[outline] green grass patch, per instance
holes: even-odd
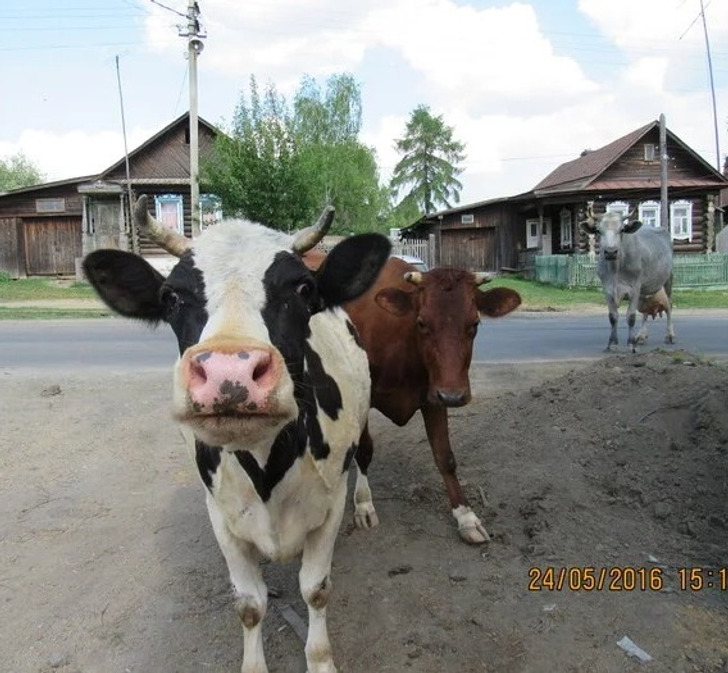
[[[6,276],[0,276],[0,301],[44,300],[49,299],[95,299],[96,295],[89,283],[38,277],[12,280]]]
[[[512,288],[522,296],[522,309],[534,311],[563,310],[575,310],[586,307],[602,307],[606,305],[601,289],[593,288],[579,288],[571,289],[554,286],[514,276],[497,277],[482,289],[498,286]],[[728,289],[716,289],[714,290],[674,290],[673,295],[673,302],[676,310],[689,308],[694,309],[728,309]]]
[[[37,320],[60,319],[93,318],[105,318],[114,315],[110,309],[101,308],[97,309],[87,309],[83,308],[77,309],[50,308],[40,307],[22,307],[0,306],[0,321],[5,320]]]

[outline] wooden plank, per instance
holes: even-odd
[[[75,275],[75,258],[82,256],[81,226],[81,218],[77,217],[57,216],[55,217],[33,218],[24,218],[23,225],[26,255],[26,267],[28,275]]]

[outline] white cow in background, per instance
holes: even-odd
[[[674,343],[675,335],[673,328],[671,296],[672,286],[672,247],[669,232],[663,228],[643,227],[641,221],[622,216],[618,213],[606,212],[595,225],[593,216],[580,224],[586,233],[598,235],[600,247],[596,270],[601,282],[608,308],[611,330],[606,350],[617,344],[618,306],[625,297],[630,303],[627,310],[628,342],[634,352],[636,344],[644,344],[648,337],[646,323],[648,317],[666,313],[667,321],[666,343]],[[637,311],[643,314],[642,324],[638,334],[634,332]]]

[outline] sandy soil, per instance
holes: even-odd
[[[329,629],[340,673],[418,672],[569,673],[728,671],[728,590],[720,591],[718,568],[727,568],[728,488],[728,370],[681,353],[652,354],[610,356],[588,365],[478,367],[473,373],[475,400],[452,415],[452,434],[465,488],[494,539],[482,548],[460,543],[418,418],[402,430],[372,412],[376,451],[370,479],[381,524],[373,533],[352,528],[350,507],[335,550]],[[11,673],[238,672],[243,653],[240,626],[230,601],[226,570],[208,523],[201,486],[168,411],[170,380],[157,372],[55,377],[0,372],[1,443],[0,596],[1,601],[0,670]],[[265,622],[266,649],[272,673],[303,673],[305,665],[293,613],[306,617],[293,565],[265,567],[268,583],[278,591]],[[679,568],[714,570],[699,589],[683,590]],[[626,635],[654,659],[643,665],[616,645]],[[605,582],[589,592],[591,569]]]

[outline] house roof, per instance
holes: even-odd
[[[7,196],[42,190],[76,184],[89,183],[99,180],[103,180],[105,176],[117,170],[125,165],[126,157],[123,157],[109,167],[97,174],[88,175],[34,185],[17,189],[0,192],[0,198]],[[139,154],[175,127],[189,120],[189,112],[185,112],[129,153],[130,159]],[[187,184],[188,180],[170,178],[172,179],[160,179],[148,180],[142,179],[132,180],[132,183],[138,183],[143,184],[152,182],[166,184]],[[220,134],[219,130],[203,118],[198,116],[198,123],[202,126],[207,127],[213,134]]]
[[[129,153],[129,160],[141,153],[172,129],[189,119],[189,112],[185,112],[147,140]],[[99,177],[112,173],[125,165],[126,157],[123,157],[104,170],[99,175]],[[219,130],[203,118],[198,115],[198,124],[207,128],[214,134],[218,134]]]
[[[651,178],[613,181],[600,179],[608,168],[613,164],[645,136],[655,129],[659,129],[659,121],[655,120],[627,134],[596,150],[586,151],[578,158],[560,165],[536,185],[532,191],[534,196],[579,191],[618,189],[635,189],[652,188],[660,185]],[[670,187],[697,187],[714,185],[725,180],[721,173],[712,166],[668,129],[665,130],[668,140],[678,145],[706,169],[706,178],[702,179],[670,180]]]

